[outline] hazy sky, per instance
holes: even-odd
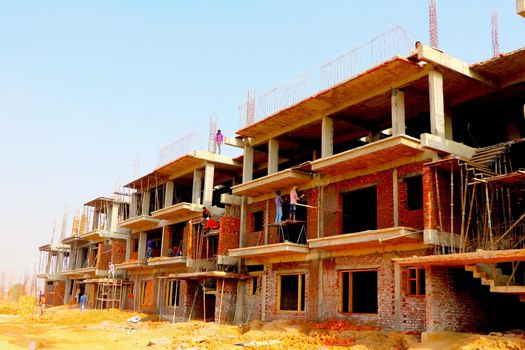
[[[205,146],[210,116],[214,114],[223,133],[231,135],[239,128],[238,106],[246,100],[247,91],[264,92],[304,71],[318,72],[321,65],[395,25],[401,25],[414,37],[428,44],[428,4],[426,0],[376,1],[232,1],[19,1],[0,1],[0,232],[0,270],[21,273],[32,268],[38,261],[38,246],[50,242],[54,222],[60,227],[64,208],[68,208],[70,218],[89,200],[112,193],[117,187],[133,179],[135,168],[142,174],[156,168],[159,149],[193,132],[201,136],[200,147]],[[525,19],[515,14],[515,0],[437,0],[440,47],[446,52],[470,63],[488,59],[492,55],[490,24],[491,11],[496,8],[499,12],[501,52],[506,52],[525,46]]]

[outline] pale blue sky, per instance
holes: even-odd
[[[0,161],[1,167],[0,200],[0,271],[14,270],[19,274],[31,268],[38,260],[38,246],[49,242],[54,220],[60,224],[64,207],[69,207],[70,218],[87,201],[114,191],[115,187],[131,180],[137,159],[142,174],[157,166],[158,149],[192,132],[206,137],[210,115],[215,115],[223,132],[232,135],[239,127],[238,106],[245,101],[248,89],[264,92],[306,70],[317,71],[321,65],[395,25],[402,25],[413,37],[428,43],[428,4],[426,0],[378,1],[29,1],[5,1],[0,1]],[[490,13],[496,7],[499,11],[501,52],[510,51],[524,46],[525,19],[515,14],[515,0],[437,0],[440,47],[446,52],[470,63],[491,58]]]

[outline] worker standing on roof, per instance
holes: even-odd
[[[274,201],[275,202],[276,212],[275,223],[277,224],[281,222],[283,214],[283,210],[282,206],[284,201],[283,200],[281,196],[281,191],[277,190],[276,193]]]
[[[216,150],[219,153],[217,154],[221,154],[221,145],[222,145],[224,141],[224,137],[220,129],[219,129],[216,134],[215,138]]]

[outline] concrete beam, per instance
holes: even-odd
[[[278,172],[279,154],[279,144],[278,140],[272,138],[268,140],[268,166],[267,171],[268,175]]]
[[[220,195],[222,196],[221,197],[220,200],[222,204],[235,205],[241,205],[241,196],[232,195],[224,193]]]
[[[474,155],[476,150],[473,148],[463,144],[437,136],[425,133],[426,134],[421,134],[421,146],[435,150],[436,150],[445,152],[463,157],[469,160]]]
[[[321,140],[321,157],[324,158],[333,155],[333,136],[334,132],[333,127],[333,118],[326,116],[322,117]]]
[[[473,79],[483,83],[487,85],[492,86],[491,80],[481,75],[475,71],[470,68],[469,64],[466,63],[456,58],[442,52],[434,48],[424,45],[420,45],[417,50],[418,59],[427,62],[442,66],[448,69],[455,71]]]
[[[443,78],[441,73],[435,70],[430,71],[428,76],[429,84],[430,115],[431,133],[439,137],[445,138],[445,118],[444,105],[443,82]]]
[[[224,138],[224,144],[235,147],[240,148],[244,148],[245,142],[244,140],[238,137],[226,136]]]
[[[398,89],[391,89],[391,107],[392,129],[392,136],[396,136],[398,135],[405,134],[405,111],[404,92]]]

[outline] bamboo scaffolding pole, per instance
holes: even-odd
[[[220,326],[222,314],[222,306],[224,291],[225,280],[223,277],[222,281],[221,294],[219,305],[219,310],[218,323]]]
[[[176,281],[174,282],[175,286],[175,299],[173,307],[172,323],[175,323],[176,310],[179,297],[178,292],[178,286],[179,288],[180,281]]]
[[[437,171],[437,169],[434,169],[435,182],[436,190],[437,202],[438,208],[439,228],[440,231],[443,231],[442,219],[441,208],[440,198],[439,185]],[[445,252],[444,245],[441,245],[443,255]]]
[[[451,161],[450,166],[450,218],[450,243],[452,252],[455,252],[454,235],[454,177],[453,164]]]

